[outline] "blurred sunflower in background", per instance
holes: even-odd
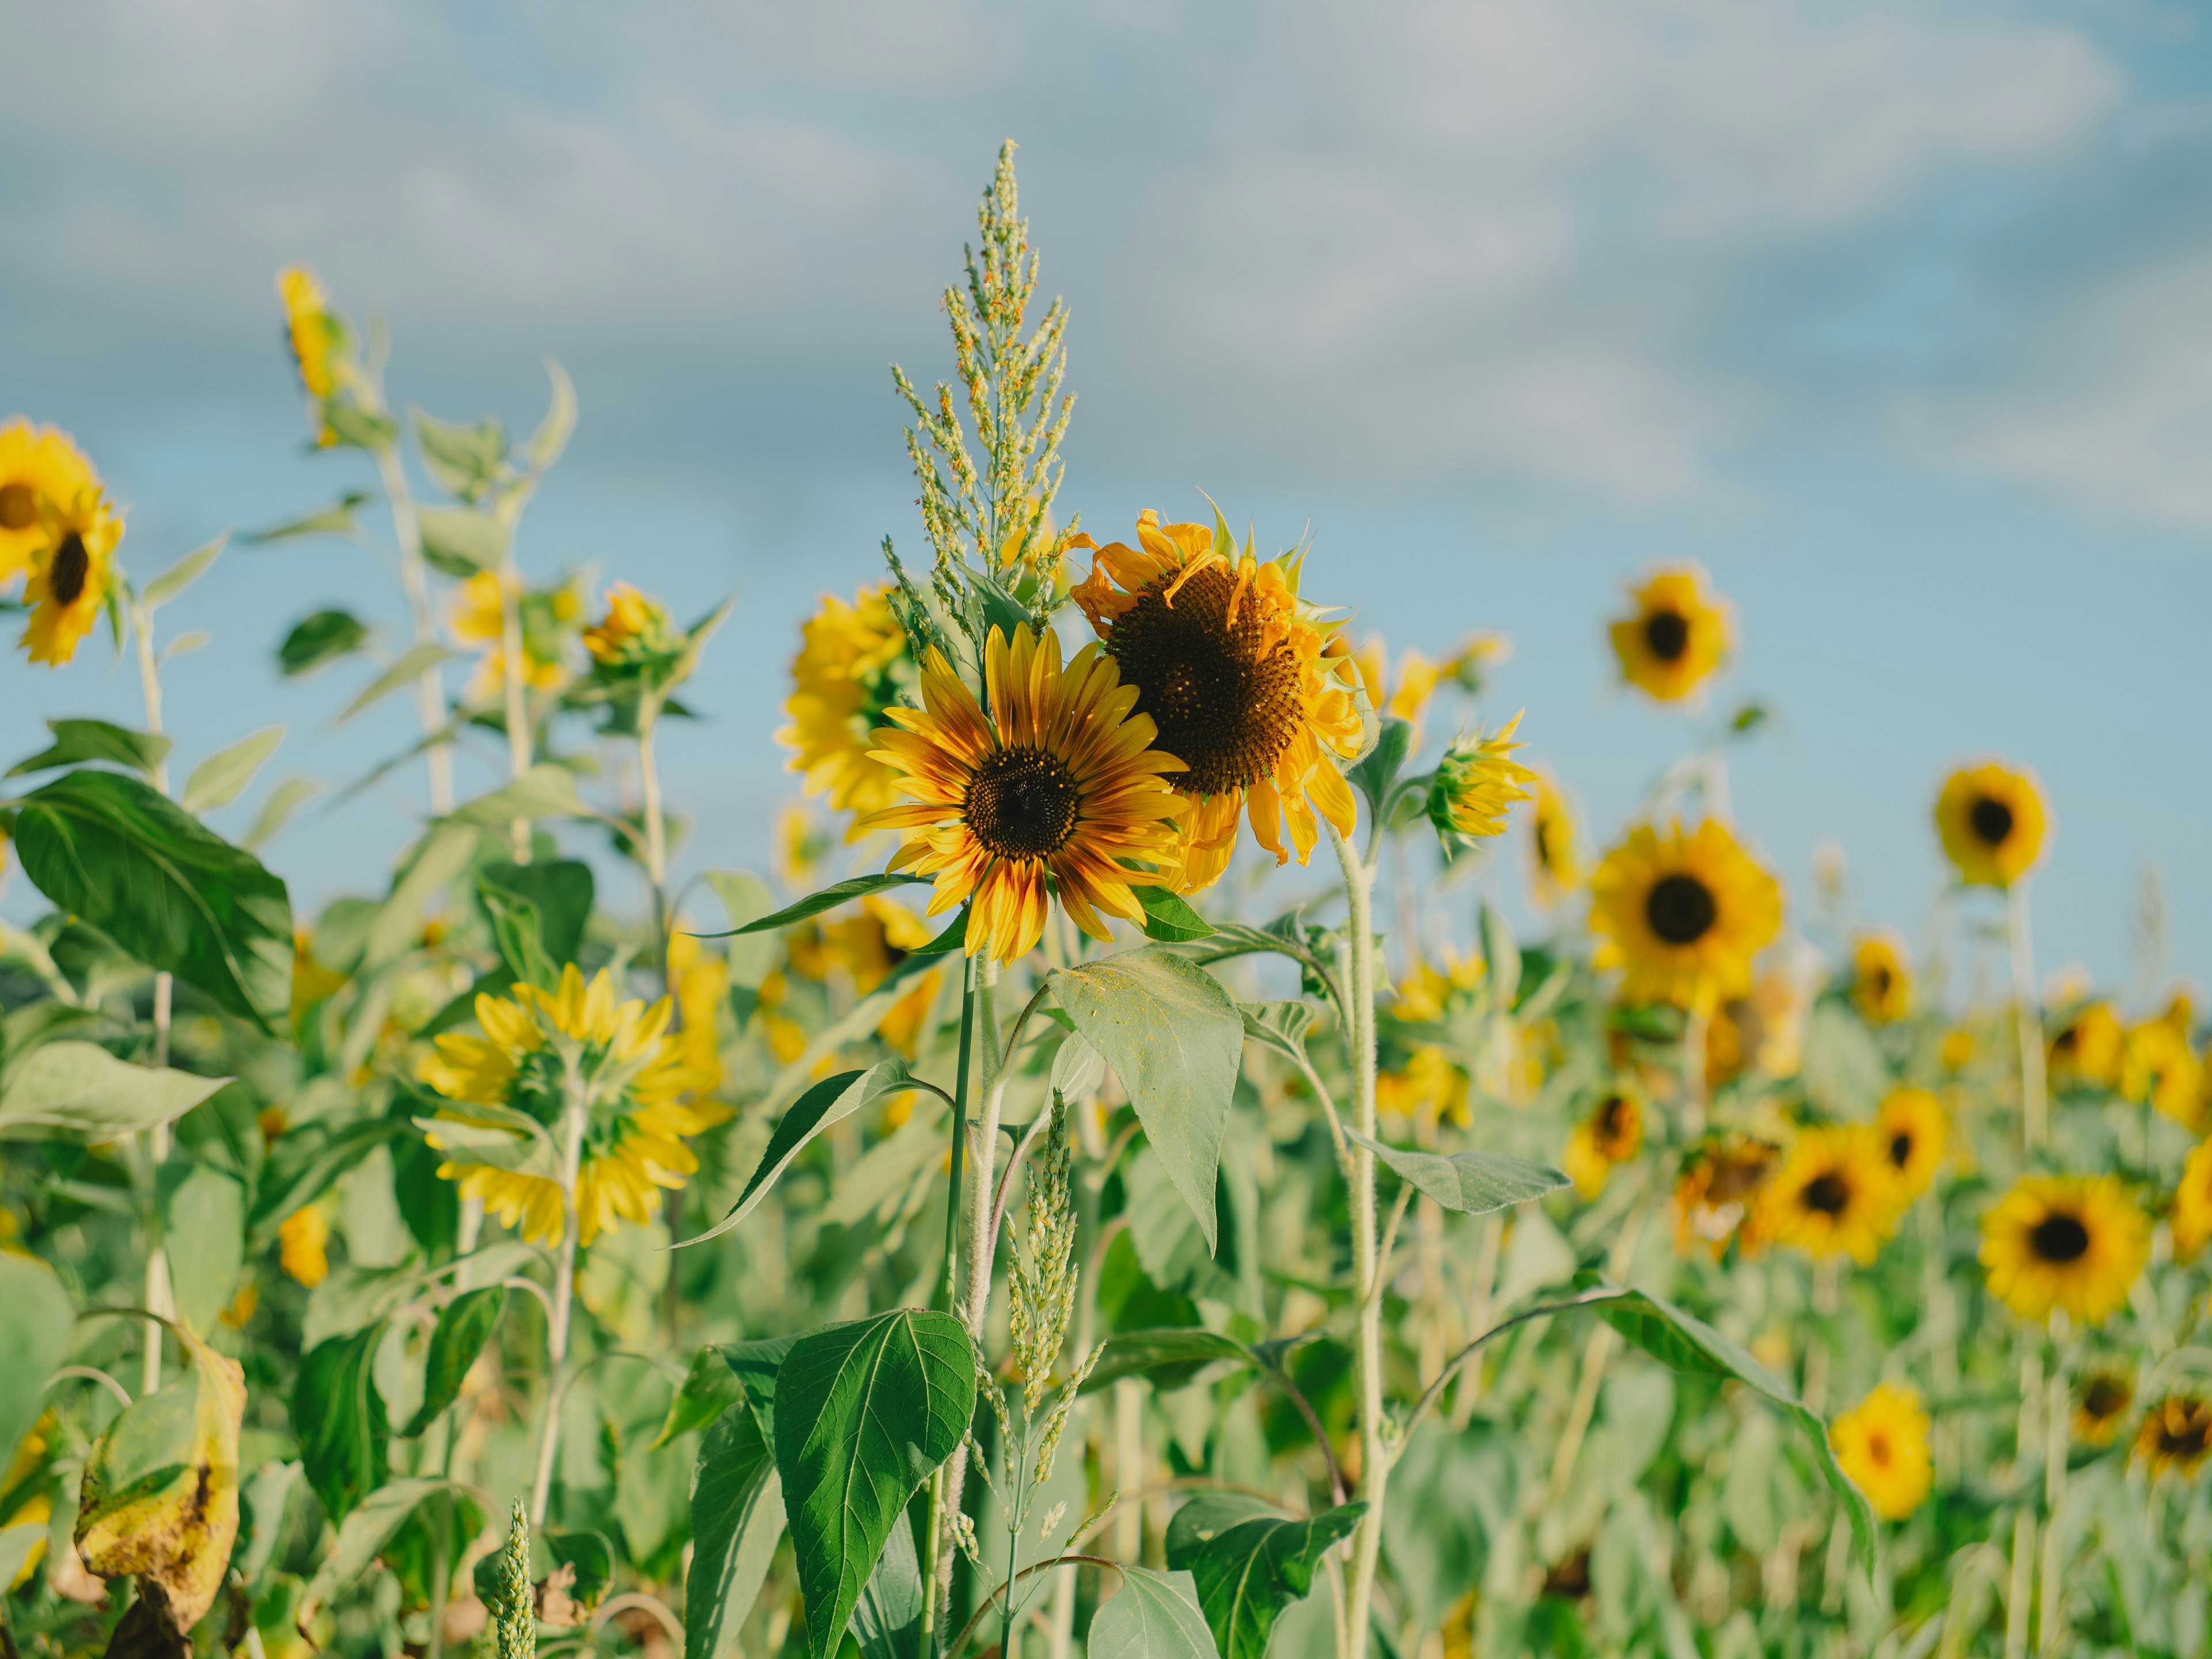
[[[1427,814],[1449,853],[1458,844],[1503,835],[1510,805],[1532,799],[1524,786],[1536,781],[1534,774],[1510,757],[1522,745],[1510,741],[1522,715],[1518,714],[1487,738],[1480,731],[1452,739],[1431,776],[1426,805]]]
[[[2033,774],[1992,761],[1954,770],[1943,781],[1934,814],[1943,851],[1964,884],[2008,888],[2039,861],[2048,831],[2048,813],[2042,789]]]
[[[1571,1133],[1562,1159],[1562,1167],[1585,1200],[1595,1199],[1603,1189],[1613,1167],[1634,1157],[1642,1146],[1644,1130],[1642,1103],[1631,1093],[1616,1091],[1607,1094]]]
[[[605,617],[582,629],[582,640],[598,669],[609,672],[648,672],[680,656],[687,641],[661,603],[625,581],[617,580],[606,591]]]
[[[1486,684],[1488,671],[1507,660],[1511,653],[1511,641],[1492,632],[1471,635],[1452,655],[1439,662],[1431,662],[1419,649],[1408,648],[1401,657],[1395,683],[1389,673],[1387,645],[1381,635],[1370,635],[1355,654],[1355,663],[1371,708],[1382,716],[1406,720],[1414,727],[1410,747],[1419,749],[1423,714],[1437,690],[1449,685],[1470,696],[1479,695]]]
[[[1855,1407],[1838,1417],[1830,1428],[1830,1441],[1840,1466],[1880,1516],[1893,1521],[1906,1519],[1926,1499],[1934,1480],[1929,1440],[1931,1421],[1916,1389],[1883,1382]]]
[[[2163,1018],[2153,1018],[2129,1028],[2123,1045],[2118,1079],[2121,1093],[2130,1101],[2147,1103],[2194,1133],[2206,1126],[2202,1066],[2185,1039]]]
[[[517,577],[516,601],[523,641],[522,681],[530,690],[556,690],[567,683],[573,669],[568,658],[584,612],[583,590],[579,578],[540,589],[522,586]],[[484,570],[469,578],[455,591],[450,620],[455,638],[483,648],[466,695],[471,703],[495,703],[503,693],[506,678],[505,626],[501,574]]]
[[[1636,612],[1611,624],[1609,633],[1623,678],[1660,702],[1677,702],[1698,690],[1723,662],[1735,644],[1732,611],[1725,601],[1709,592],[1706,573],[1698,565],[1687,564],[1655,571],[1642,586],[1628,590]]]
[[[2099,1369],[2083,1376],[2075,1390],[2074,1435],[2086,1443],[2099,1446],[2109,1444],[2116,1436],[2119,1425],[2133,1401],[2134,1384],[2127,1371],[2112,1369]]]
[[[331,308],[325,291],[310,270],[296,264],[279,270],[276,287],[284,311],[287,343],[307,397],[319,446],[327,447],[339,441],[327,417],[326,401],[355,384],[358,374],[352,361],[350,332],[342,317]]]
[[[2083,1006],[2066,1019],[2048,1045],[2048,1066],[2052,1079],[2111,1086],[2118,1083],[2126,1032],[2111,1004],[2097,1000]]]
[[[1850,993],[1855,1006],[1869,1023],[1879,1025],[1893,1024],[1906,1018],[1912,1010],[1913,984],[1909,956],[1903,940],[1893,932],[1883,930],[1861,935],[1853,946]]]
[[[2174,1255],[2184,1261],[2195,1255],[2212,1237],[2212,1141],[2204,1141],[2193,1149],[2187,1158],[2175,1193],[2170,1223]]]
[[[0,425],[0,590],[4,590],[14,579],[31,573],[34,555],[43,554],[50,544],[46,514],[101,489],[97,473],[68,434],[50,425],[33,425],[27,417],[16,416]]]
[[[124,532],[124,522],[95,483],[66,502],[43,501],[40,511],[43,545],[33,553],[22,598],[31,614],[19,644],[32,662],[57,666],[70,661],[109,600],[114,580],[112,556]]]
[[[1942,1163],[1948,1133],[1948,1116],[1934,1095],[1919,1088],[1904,1087],[1892,1091],[1881,1103],[1875,1127],[1878,1146],[1890,1172],[1894,1201],[1902,1208],[1927,1189]]]
[[[1409,1125],[1422,1126],[1448,1121],[1462,1127],[1472,1122],[1469,1075],[1440,1044],[1425,1043],[1414,1047],[1401,1063],[1380,1072],[1376,1080],[1376,1097],[1379,1112],[1404,1119]]]
[[[2149,1256],[2149,1224],[2117,1178],[2107,1176],[2087,1177],[2025,1176],[1984,1217],[1980,1260],[1989,1273],[1989,1290],[2022,1318],[2040,1322],[2056,1307],[2087,1323],[2100,1324],[2122,1304]]]
[[[1186,763],[1175,786],[1183,797],[1179,854],[1162,870],[1160,884],[1183,893],[1209,887],[1227,867],[1242,812],[1259,844],[1285,864],[1285,830],[1302,866],[1320,838],[1316,812],[1345,837],[1352,834],[1355,807],[1351,787],[1334,763],[1358,754],[1364,731],[1358,704],[1358,673],[1336,623],[1298,597],[1302,557],[1257,561],[1249,538],[1240,552],[1223,525],[1162,524],[1150,508],[1137,521],[1138,549],[1117,542],[1094,550],[1092,574],[1070,592],[1127,684],[1138,691],[1137,711],[1156,723],[1158,748]]]
[[[2174,1394],[2163,1398],[2149,1408],[2137,1436],[2135,1455],[2147,1467],[2153,1480],[2169,1473],[2185,1479],[2194,1474],[2212,1451],[2212,1402],[2195,1395]]]
[[[1864,1125],[1808,1128],[1799,1134],[1781,1169],[1764,1188],[1758,1224],[1759,1236],[1798,1248],[1817,1259],[1845,1253],[1863,1266],[1872,1262],[1893,1229],[1896,1210],[1891,1200],[1893,1178],[1876,1135]]]
[[[1686,832],[1677,823],[1662,831],[1640,824],[1606,856],[1592,878],[1592,927],[1602,938],[1595,964],[1624,969],[1623,996],[1628,1000],[1670,1002],[1698,1012],[1709,1012],[1723,999],[1744,996],[1752,988],[1751,957],[1775,938],[1782,918],[1779,884],[1745,852],[1725,825],[1709,818]]]
[[[1781,1158],[1780,1147],[1753,1137],[1731,1133],[1711,1139],[1684,1163],[1673,1195],[1677,1214],[1676,1246],[1685,1251],[1692,1241],[1706,1245],[1717,1258],[1751,1218]]]
[[[994,628],[984,653],[988,719],[948,661],[933,652],[921,675],[925,709],[890,708],[873,752],[914,803],[890,807],[860,820],[863,827],[899,829],[907,837],[889,866],[937,878],[927,915],[971,902],[965,951],[988,949],[998,962],[1013,962],[1037,945],[1053,898],[1091,937],[1111,939],[1098,910],[1139,922],[1144,913],[1131,888],[1157,883],[1140,865],[1172,861],[1180,799],[1161,775],[1182,771],[1182,762],[1153,746],[1153,720],[1135,712],[1136,688],[1121,684],[1112,659],[1090,646],[1063,668],[1058,635],[1019,626],[1011,640]]]
[[[849,605],[834,595],[823,595],[820,611],[801,625],[801,647],[789,665],[793,690],[783,708],[791,722],[775,735],[776,742],[793,751],[788,769],[802,775],[807,795],[826,794],[830,810],[856,815],[845,836],[849,843],[866,834],[860,820],[891,805],[897,799],[897,773],[874,757],[875,732],[917,680],[905,633],[888,601],[889,583],[861,586]]]
[[[1540,908],[1553,909],[1583,886],[1584,877],[1577,847],[1577,825],[1571,804],[1559,783],[1547,772],[1539,768],[1528,842],[1533,897]]]

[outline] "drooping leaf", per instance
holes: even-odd
[[[1279,1052],[1300,1065],[1305,1061],[1304,1042],[1318,1015],[1319,1009],[1302,1000],[1291,1000],[1238,1005],[1247,1039]]]
[[[497,933],[501,921],[494,908],[495,896],[505,896],[510,905],[518,901],[528,904],[534,914],[537,943],[550,966],[556,969],[577,960],[594,898],[595,883],[591,866],[580,860],[550,860],[524,866],[504,861],[489,865],[477,873],[478,895]],[[509,966],[520,973],[520,966],[510,958]]]
[[[1152,940],[1172,943],[1189,942],[1210,937],[1216,929],[1186,901],[1167,889],[1158,887],[1134,887],[1131,890],[1144,910],[1143,932]]]
[[[695,1245],[720,1236],[740,1224],[770,1190],[780,1176],[815,1135],[880,1097],[910,1086],[910,1077],[903,1061],[892,1058],[863,1070],[842,1073],[812,1086],[786,1110],[750,1178],[729,1212],[712,1228],[681,1243],[677,1249]]]
[[[662,1428],[647,1449],[658,1451],[682,1434],[712,1425],[729,1406],[744,1401],[746,1393],[718,1348],[708,1346],[699,1350],[671,1404]]]
[[[568,1594],[586,1610],[595,1608],[611,1583],[615,1569],[615,1553],[610,1539],[597,1530],[560,1531],[548,1529],[541,1536],[556,1567],[568,1567],[574,1572]]]
[[[1219,1659],[1219,1651],[1200,1602],[1195,1577],[1188,1571],[1164,1572],[1127,1565],[1121,1568],[1121,1588],[1094,1614],[1085,1647],[1090,1659]]]
[[[5,775],[9,777],[83,763],[106,763],[121,766],[143,776],[150,776],[155,766],[170,752],[173,740],[166,734],[142,732],[95,719],[48,719],[46,723],[55,741],[48,748],[17,763]]]
[[[774,1442],[813,1659],[830,1659],[895,1524],[902,1523],[904,1506],[926,1478],[957,1449],[973,1417],[975,1396],[974,1352],[966,1328],[949,1313],[907,1308],[810,1332],[793,1344],[779,1372]]]
[[[263,544],[285,539],[315,535],[349,536],[356,532],[356,511],[368,498],[365,492],[347,492],[331,506],[263,530],[241,534],[240,540],[249,544]]]
[[[351,1334],[331,1337],[312,1348],[301,1362],[292,1399],[291,1415],[307,1479],[332,1522],[340,1523],[368,1494],[382,1485],[387,1474],[389,1431],[384,1402],[373,1376],[375,1354],[386,1327],[380,1320]]]
[[[1474,1150],[1447,1155],[1392,1147],[1347,1127],[1346,1138],[1372,1152],[1392,1171],[1444,1207],[1471,1214],[1485,1214],[1533,1200],[1572,1184],[1563,1173],[1532,1160]]]
[[[283,739],[287,728],[282,724],[260,730],[207,757],[189,775],[181,799],[185,811],[199,814],[227,805],[241,794]]]
[[[291,908],[285,885],[249,854],[223,841],[143,781],[117,774],[80,770],[64,775],[23,799],[16,823],[16,848],[29,878],[57,906],[93,924],[146,966],[172,973],[228,1011],[274,1030],[289,1012],[294,951]]]
[[[562,454],[574,428],[577,414],[577,403],[572,382],[559,362],[549,356],[544,362],[551,388],[547,412],[525,447],[531,466],[542,472],[553,465]]]
[[[424,672],[435,668],[458,653],[437,642],[426,641],[414,645],[361,691],[334,719],[332,725],[343,725],[396,690],[416,682]]]
[[[205,1164],[196,1164],[165,1198],[163,1217],[169,1269],[178,1318],[198,1335],[211,1334],[218,1316],[230,1303],[244,1260],[245,1192],[240,1180]]]
[[[9,1067],[0,1093],[0,1140],[72,1140],[96,1145],[173,1121],[225,1086],[229,1079],[201,1077],[173,1069],[139,1066],[118,1060],[98,1044],[74,1040],[46,1042]]]
[[[786,1524],[781,1484],[771,1450],[755,1415],[740,1404],[726,1410],[704,1437],[695,1469],[691,1498],[692,1555],[684,1583],[684,1659],[729,1659],[737,1650],[737,1638],[763,1583]]]
[[[67,1291],[52,1268],[34,1256],[11,1251],[0,1252],[0,1455],[10,1455],[40,1416],[45,1389],[67,1350],[76,1315]]]
[[[228,539],[228,533],[190,553],[147,585],[142,599],[148,611],[156,610],[184,592],[209,568],[223,550]]]
[[[331,608],[313,612],[293,627],[277,649],[279,672],[287,678],[299,677],[360,650],[368,639],[370,628],[347,611]]]
[[[1198,1218],[1210,1252],[1217,1244],[1215,1196],[1218,1154],[1241,1061],[1245,1026],[1235,1004],[1217,981],[1189,960],[1156,945],[1147,945],[1053,974],[1056,996],[1078,1030],[1112,1066],[1173,1184]]]
[[[884,872],[848,878],[809,896],[784,908],[749,921],[725,933],[694,934],[702,939],[742,936],[776,930],[866,896],[903,885],[927,884],[930,878],[901,872]]]
[[[1340,1505],[1307,1520],[1291,1519],[1273,1506],[1243,1494],[1217,1490],[1201,1492],[1180,1508],[1170,1522],[1165,1556],[1170,1570],[1188,1570],[1221,1659],[1262,1659],[1276,1619],[1283,1609],[1310,1592],[1315,1571],[1328,1547],[1351,1534],[1367,1507],[1363,1502]]]
[[[1151,1380],[1158,1389],[1167,1393],[1187,1385],[1202,1371],[1224,1360],[1247,1366],[1257,1365],[1257,1358],[1247,1346],[1225,1334],[1195,1326],[1134,1330],[1118,1334],[1109,1340],[1105,1352],[1085,1381],[1083,1392],[1089,1393],[1126,1376],[1142,1376]]]
[[[856,1604],[849,1628],[864,1659],[923,1659],[919,1638],[924,1597],[923,1584],[910,1525],[903,1516],[892,1527],[883,1550]]]
[[[495,1285],[465,1291],[447,1304],[440,1311],[426,1357],[422,1403],[400,1435],[410,1438],[420,1435],[457,1400],[465,1377],[495,1329],[505,1306],[507,1292],[503,1286]]]

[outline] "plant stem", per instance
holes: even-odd
[[[2069,1389],[2063,1351],[2049,1380],[2045,1427],[2045,1531],[2042,1553],[2040,1595],[2038,1624],[2038,1650],[2047,1656],[2060,1652],[2063,1543],[2058,1517],[2066,1491],[2071,1423]]]
[[[568,1338],[574,1269],[580,1232],[577,1188],[588,1105],[587,1091],[573,1057],[566,1067],[561,1126],[563,1232],[556,1257],[548,1339],[548,1387],[538,1454],[530,1515],[534,1526],[545,1522],[562,1407],[562,1375]]]
[[[532,737],[528,720],[524,655],[525,638],[520,608],[521,578],[510,550],[503,556],[498,573],[501,613],[501,644],[505,715],[510,753],[510,778],[520,779],[529,771],[532,760]],[[512,820],[511,835],[514,862],[529,864],[532,852],[531,821],[524,816]]]
[[[436,641],[437,629],[422,550],[420,523],[396,443],[375,451],[382,485],[392,518],[402,581],[413,618],[416,644]],[[445,743],[434,743],[426,753],[432,814],[441,817],[453,811],[453,797],[451,748]],[[447,716],[441,669],[433,664],[416,681],[418,712],[426,736],[439,732]]]
[[[159,1316],[173,1316],[170,1281],[159,1212],[158,1172],[172,1150],[172,1131],[163,1123],[145,1133],[143,1139],[148,1178],[144,1224],[148,1243],[144,1276],[146,1308]],[[161,734],[163,698],[153,638],[152,612],[143,602],[133,599],[131,612],[147,731]],[[168,972],[156,972],[154,980],[151,1010],[153,1030],[149,1066],[157,1070],[168,1066],[173,1024],[173,979]],[[149,1322],[145,1332],[141,1397],[159,1389],[162,1370],[161,1327]],[[151,785],[163,795],[170,793],[166,755],[155,760],[151,769]]]
[[[1547,1489],[1547,1501],[1554,1509],[1564,1500],[1569,1481],[1594,1414],[1599,1387],[1617,1335],[1611,1325],[1601,1324],[1592,1333],[1584,1351],[1577,1387],[1554,1459]],[[1608,1285],[1621,1285],[1652,1210],[1645,1205],[1628,1221],[1617,1238],[1608,1257],[1606,1279]]]
[[[973,1265],[984,1247],[972,1231],[979,1206],[988,1205],[988,1170],[981,1149],[968,1178],[974,1196],[968,1206],[971,1230],[966,1244],[971,1273],[971,1317],[956,1295],[960,1239],[957,1220],[962,1201],[969,1079],[978,1029],[981,1030],[984,1046],[983,1080],[988,1091],[995,1068],[997,1033],[994,1007],[995,966],[986,954],[967,958],[964,978],[962,1036],[956,1084],[945,1256],[945,1293],[955,1317],[967,1317],[973,1339],[980,1341],[982,1310],[972,1295]],[[940,1606],[949,1608],[951,1578],[958,1555],[949,1537],[953,1519],[962,1508],[968,1449],[964,1440],[942,1469],[944,1480],[933,1492],[931,1550],[937,1562],[935,1578],[925,1589],[925,1621],[931,1620]],[[981,1268],[987,1296],[991,1267],[987,1258]],[[990,1125],[984,1146],[994,1142],[997,1126]]]
[[[2031,930],[2027,879],[2023,877],[2007,889],[2007,921],[2018,1031],[2022,1098],[2022,1132],[2025,1148],[2033,1153],[2046,1139],[2048,1111],[2045,1057]]]

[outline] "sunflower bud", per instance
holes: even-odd
[[[1461,850],[1467,841],[1495,837],[1504,832],[1505,814],[1512,803],[1534,799],[1526,786],[1536,783],[1536,775],[1510,757],[1522,745],[1510,741],[1522,717],[1518,713],[1502,729],[1486,738],[1480,731],[1454,738],[1430,779],[1425,811],[1449,852]]]

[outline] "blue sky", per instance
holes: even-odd
[[[1456,5],[1023,8],[979,4],[326,6],[270,0],[0,0],[0,403],[74,430],[132,508],[125,562],[143,579],[212,533],[281,520],[362,480],[357,460],[307,454],[270,282],[280,263],[311,262],[350,313],[390,319],[394,395],[448,417],[535,420],[549,352],[575,376],[583,423],[520,544],[533,571],[587,564],[646,583],[688,614],[740,595],[696,692],[708,719],[670,744],[672,799],[697,821],[690,863],[757,863],[784,780],[769,734],[798,619],[821,592],[872,578],[882,534],[920,550],[886,363],[933,380],[950,360],[938,307],[1000,138],[1014,135],[1046,291],[1069,298],[1074,420],[1064,503],[1111,532],[1146,505],[1194,513],[1201,488],[1279,544],[1312,533],[1311,586],[1400,645],[1440,652],[1477,627],[1516,639],[1488,716],[1528,707],[1524,732],[1607,834],[1686,738],[1685,724],[1613,690],[1601,629],[1625,582],[1656,560],[1700,558],[1740,607],[1745,647],[1725,696],[1761,698],[1778,718],[1735,762],[1739,819],[1802,900],[1816,844],[1844,845],[1860,912],[1919,936],[1942,881],[1926,809],[1948,763],[1996,751],[2039,769],[2059,826],[2036,896],[2039,957],[2126,982],[2139,883],[2154,868],[2166,895],[2172,969],[2212,982],[2212,747],[2205,744],[2212,519],[2212,62],[2198,10],[2127,0],[2066,5],[1729,0],[1507,0]],[[391,586],[358,548],[235,549],[167,617],[218,640],[170,672],[182,762],[278,719],[291,732],[270,772],[344,780],[407,736],[398,707],[332,731],[357,671],[281,684],[268,655],[292,619],[326,602],[398,622]],[[374,885],[418,801],[409,781],[343,817],[305,817],[270,853],[306,901]],[[0,751],[32,747],[43,714],[132,711],[126,674],[91,657],[58,674],[0,665]]]

